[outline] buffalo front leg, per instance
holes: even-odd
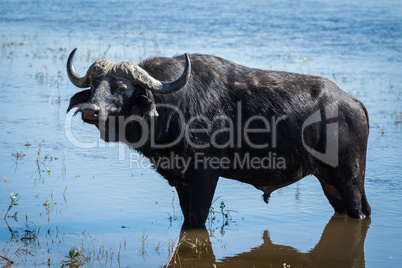
[[[190,206],[190,193],[189,188],[188,186],[184,186],[180,185],[182,186],[177,186],[175,187],[178,195],[181,209],[183,214],[184,220],[182,227],[183,229],[187,229],[190,228],[190,218],[189,214]]]
[[[205,170],[194,170],[191,174],[188,181],[188,186],[177,186],[176,188],[179,196],[181,208],[184,216],[183,228],[186,229],[204,228],[207,219],[219,176],[217,172]]]

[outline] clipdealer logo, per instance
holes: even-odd
[[[313,156],[319,160],[333,167],[338,166],[339,162],[339,154],[338,145],[339,141],[338,136],[339,132],[338,127],[338,121],[334,122],[338,117],[338,102],[333,103],[333,104],[326,106],[324,110],[319,110],[314,113],[310,116],[307,119],[303,124],[302,129],[302,139],[303,145],[308,152]],[[325,151],[323,152],[317,151],[316,149],[312,148],[306,144],[304,135],[306,127],[317,123],[320,123],[321,128],[325,128],[320,130],[321,133],[325,133]]]
[[[243,146],[243,141],[234,138],[244,136],[245,138],[244,142],[252,148],[276,148],[281,146],[277,142],[277,126],[281,121],[286,119],[285,115],[278,118],[272,117],[269,122],[267,118],[260,116],[255,116],[250,118],[244,122],[241,121],[241,103],[237,103],[237,121],[236,125],[230,117],[215,117],[212,121],[206,117],[196,117],[186,122],[182,113],[177,107],[170,105],[159,105],[166,108],[171,109],[178,114],[180,125],[180,135],[172,143],[166,144],[157,144],[151,139],[152,146],[160,148],[164,148],[172,146],[184,137],[194,148],[205,148],[205,146],[212,146],[215,148]],[[337,167],[339,162],[338,139],[338,106],[338,102],[335,102],[322,109],[316,111],[305,120],[302,126],[301,133],[302,144],[308,153],[317,159],[333,167]],[[104,143],[99,141],[100,139],[89,142],[79,141],[72,132],[71,124],[73,115],[71,113],[66,115],[65,124],[65,131],[67,139],[77,147],[84,148],[105,147]],[[306,128],[319,124],[321,133],[319,139],[325,139],[325,151],[320,140],[320,146],[321,150],[316,150],[319,148],[312,148],[306,141],[308,137],[305,134]],[[119,132],[124,133],[124,128],[129,122],[134,121],[141,123],[143,134],[140,143],[145,141],[149,133],[149,129],[147,123],[143,118],[136,116],[125,119],[122,115],[118,119],[112,120],[120,120],[119,127],[122,128]],[[213,128],[214,124],[222,124],[223,121],[225,127],[217,129],[211,136],[211,140],[206,140],[200,144],[194,143],[189,133],[206,133]],[[270,136],[270,143],[260,144],[254,144],[249,138],[249,133],[258,132]],[[125,160],[126,156],[125,152],[126,148],[124,144],[133,145],[129,142],[123,140],[118,143],[109,143],[107,147],[118,147],[119,155],[119,160]],[[219,135],[227,133],[230,139],[224,144],[217,143]],[[255,129],[250,127],[250,122],[259,122],[263,128]],[[266,156],[270,159],[275,158],[280,160],[275,163],[282,163],[283,161],[276,154]],[[205,128],[196,127],[191,125],[195,122],[207,124]],[[249,160],[254,161],[256,160],[250,157],[240,161],[239,164]],[[262,159],[260,163],[264,163],[266,159]],[[180,160],[185,164],[188,160]],[[155,138],[152,134],[150,138]],[[234,125],[238,126],[237,130]]]

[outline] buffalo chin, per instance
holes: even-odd
[[[99,129],[99,120],[94,120],[82,119],[85,123],[89,124],[94,125]]]

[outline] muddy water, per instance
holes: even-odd
[[[178,261],[184,266],[275,267],[402,267],[402,177],[402,107],[401,103],[402,21],[402,4],[398,1],[343,1],[250,1],[243,3],[228,1],[205,1],[201,3],[188,3],[182,1],[138,1],[131,3],[108,1],[2,1],[0,17],[1,46],[0,51],[0,176],[7,179],[0,187],[0,234],[0,266],[12,261],[17,266],[76,264],[95,266],[153,267]],[[114,61],[131,60],[136,62],[151,55],[170,56],[186,52],[215,54],[248,66],[318,75],[329,78],[347,92],[363,101],[369,111],[370,131],[366,176],[366,192],[372,208],[372,218],[361,221],[334,214],[316,178],[310,177],[273,193],[268,206],[263,202],[259,191],[248,185],[225,179],[219,181],[214,203],[207,225],[207,233],[199,234],[205,238],[179,237],[182,218],[177,196],[173,189],[134,152],[120,145],[102,143],[96,129],[65,113],[69,99],[77,90],[69,82],[65,72],[66,56],[74,47],[78,47],[76,69],[82,74],[96,58],[105,57]],[[10,200],[11,191],[17,199]]]

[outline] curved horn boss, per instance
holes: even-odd
[[[110,72],[114,75],[126,78],[130,80],[133,84],[141,86],[155,93],[162,94],[168,94],[173,93],[181,89],[188,81],[190,77],[191,71],[191,64],[189,58],[187,54],[185,54],[186,64],[183,72],[180,77],[176,80],[171,82],[166,82],[160,81],[154,78],[138,65],[132,62],[123,62],[119,63],[112,67]]]
[[[162,94],[168,94],[173,93],[181,89],[189,80],[191,72],[191,65],[190,60],[187,54],[185,54],[186,64],[183,72],[177,80],[170,82],[166,82],[160,81],[154,78],[138,65],[132,62],[123,62],[116,64],[106,60],[98,60],[89,68],[85,76],[80,76],[75,70],[73,58],[77,49],[74,49],[69,56],[67,63],[67,73],[70,80],[74,85],[80,88],[84,88],[88,87],[92,78],[96,75],[103,73],[110,73],[110,74],[126,78],[131,81],[134,85],[139,85],[155,93]]]

